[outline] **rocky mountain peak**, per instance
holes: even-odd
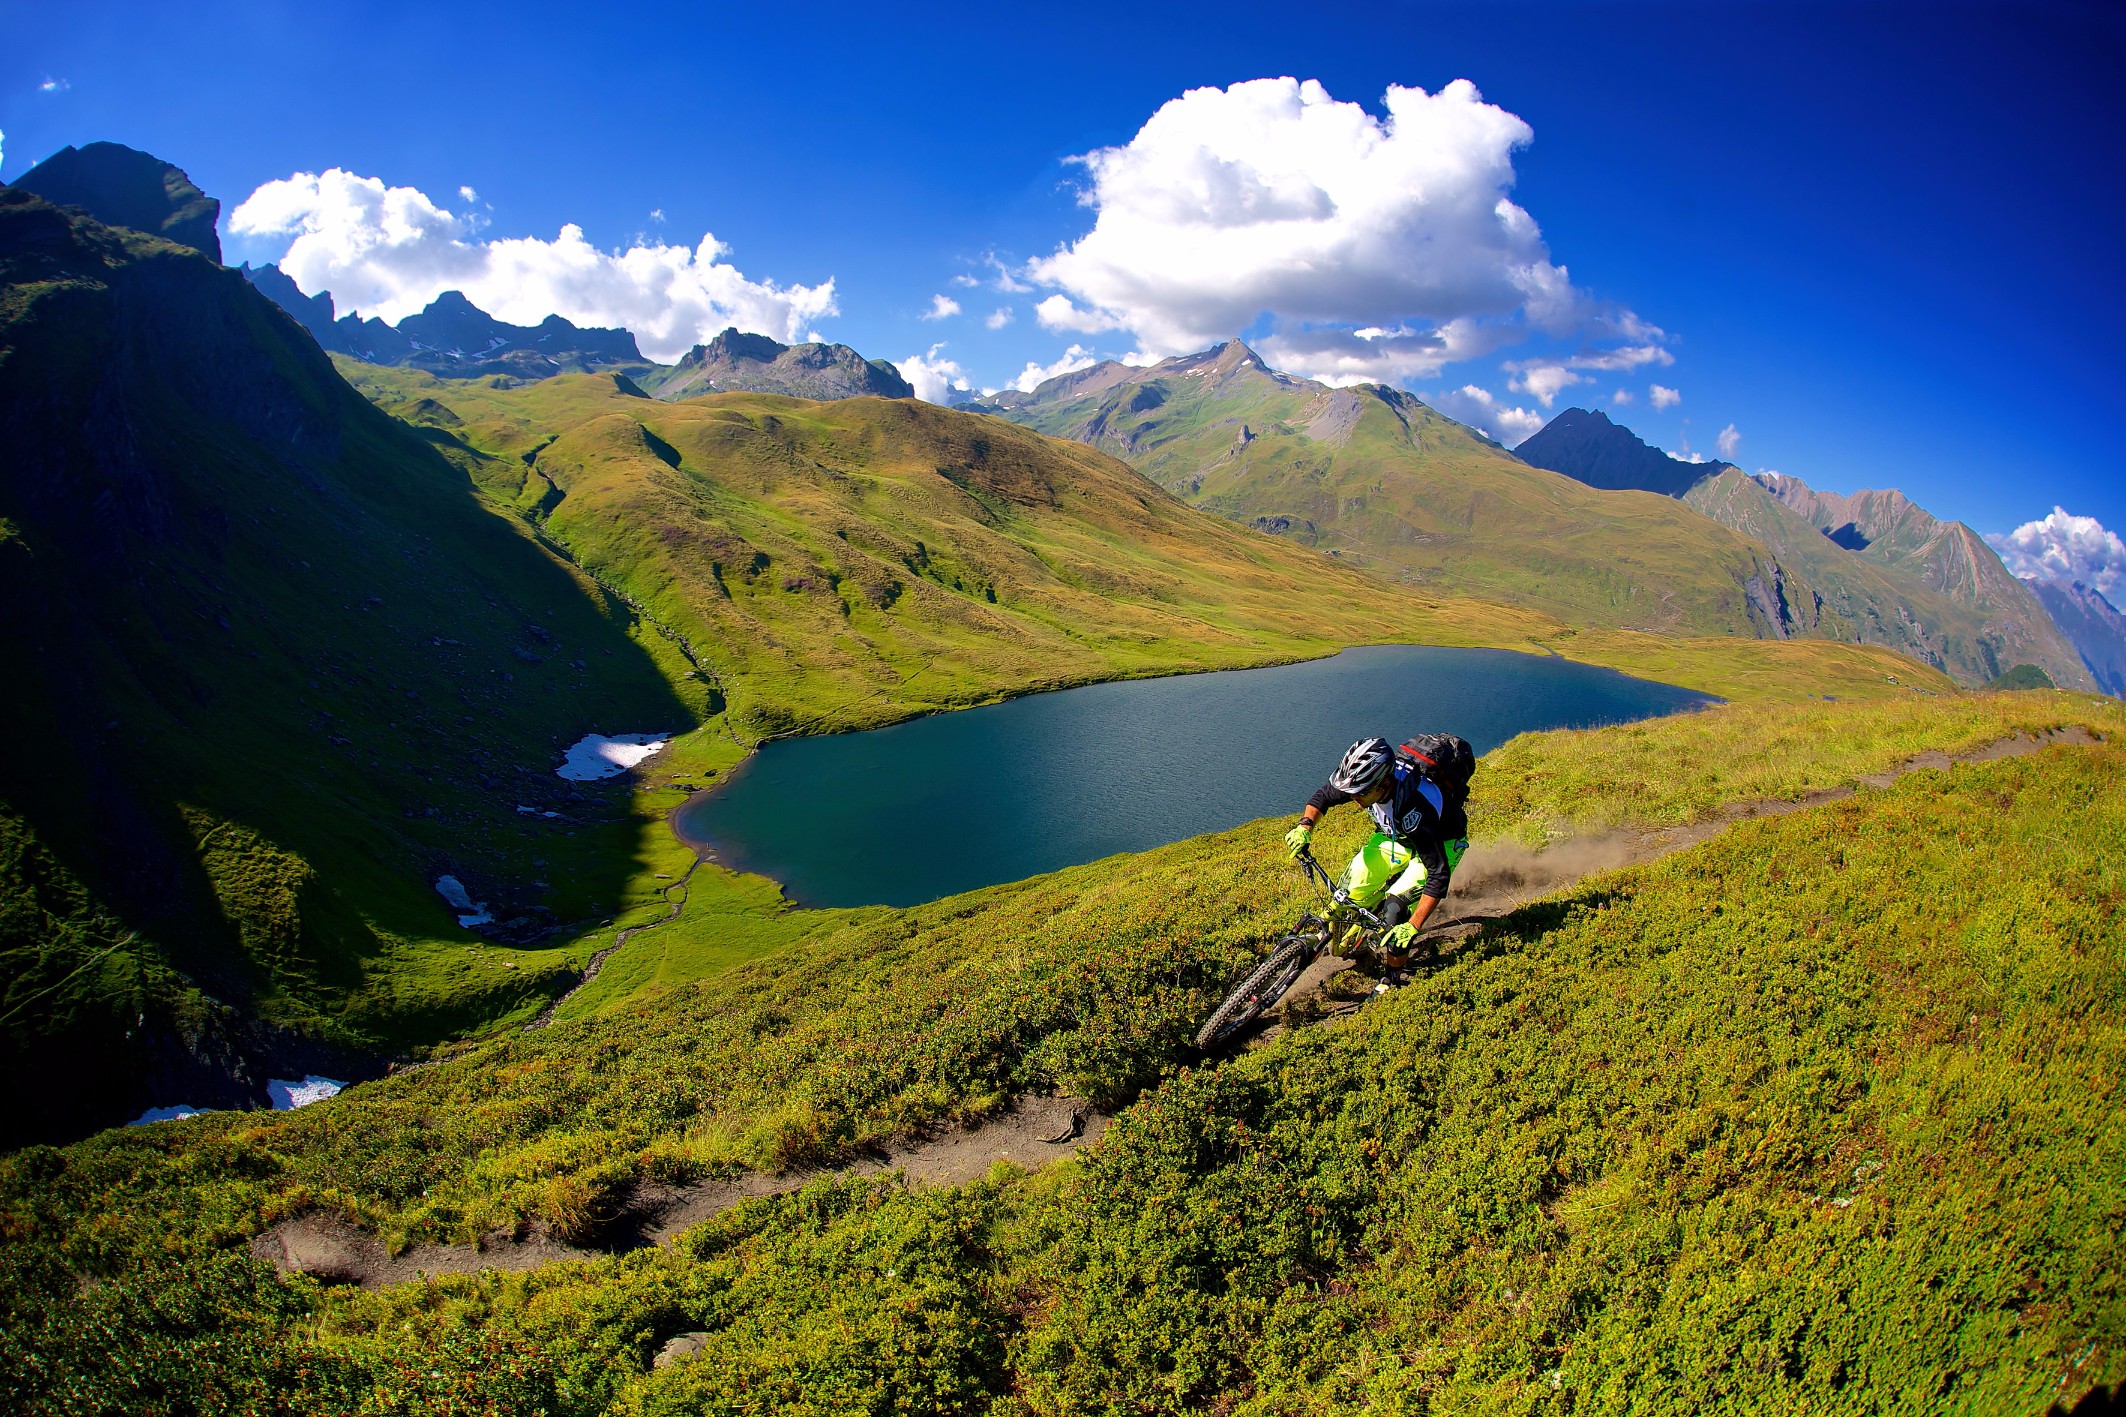
[[[667,375],[644,384],[660,399],[672,400],[719,392],[759,392],[818,399],[870,396],[913,398],[914,389],[889,362],[866,359],[847,345],[813,342],[789,346],[764,335],[727,328],[706,343],[694,346]]]
[[[728,327],[703,345],[696,345],[681,361],[682,366],[689,364],[752,362],[771,363],[791,348],[765,335],[740,331],[733,327]]]
[[[201,191],[181,169],[152,155],[117,143],[100,141],[78,148],[68,146],[20,176],[13,184],[58,205],[79,207],[103,224],[141,231],[194,249],[219,264],[222,258],[216,228],[221,204]]]
[[[1604,490],[1642,490],[1679,498],[1699,483],[1733,467],[1722,461],[1686,462],[1650,445],[1599,411],[1575,407],[1564,410],[1514,451],[1524,461]]]

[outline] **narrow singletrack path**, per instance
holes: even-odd
[[[866,1152],[851,1164],[837,1168],[760,1173],[684,1186],[636,1185],[592,1236],[572,1244],[533,1226],[520,1232],[496,1231],[474,1243],[419,1245],[393,1256],[377,1237],[337,1215],[314,1211],[285,1220],[252,1238],[250,1251],[283,1273],[303,1272],[325,1283],[353,1284],[373,1289],[433,1276],[475,1273],[482,1270],[521,1271],[563,1261],[592,1260],[666,1243],[680,1232],[752,1198],[787,1193],[824,1176],[881,1176],[898,1173],[904,1184],[931,1187],[963,1185],[985,1176],[999,1160],[1033,1171],[1097,1141],[1112,1119],[1068,1097],[1022,1097],[1006,1110],[975,1125],[948,1128]]]

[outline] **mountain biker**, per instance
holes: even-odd
[[[1354,801],[1368,809],[1377,828],[1345,869],[1343,885],[1355,903],[1378,914],[1388,926],[1379,942],[1385,985],[1404,983],[1410,946],[1447,892],[1453,869],[1467,848],[1467,817],[1460,802],[1452,800],[1412,762],[1399,758],[1387,739],[1374,737],[1352,744],[1326,783],[1311,796],[1284,842],[1294,860],[1309,846],[1314,825],[1330,806]]]

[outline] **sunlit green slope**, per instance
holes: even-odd
[[[1339,391],[1270,371],[1239,342],[1144,369],[1108,364],[1050,381],[1032,394],[1000,399],[1002,416],[1053,435],[1081,440],[1125,459],[1194,504],[1441,593],[1478,596],[1537,608],[1574,623],[1690,634],[1771,634],[1775,611],[1765,597],[1772,559],[1762,546],[1667,499],[1644,493],[1600,491],[1533,467],[1405,393],[1373,384]]]
[[[1895,656],[1831,645],[1797,649],[1607,631],[1578,631],[1541,612],[1401,585],[1186,506],[1111,457],[989,418],[908,401],[853,398],[817,404],[762,395],[719,395],[668,405],[634,396],[609,378],[568,376],[517,389],[448,383],[415,372],[341,362],[342,371],[384,408],[418,425],[497,497],[514,502],[558,545],[684,637],[731,702],[730,728],[738,737],[859,725],[1090,678],[1264,661],[1359,643],[1403,640],[1543,649],[1632,670],[1652,668],[1713,692],[1750,694],[1762,668],[1783,696],[1880,691],[1888,674],[1940,688],[1947,682]]]
[[[89,1407],[265,1394],[293,1409],[452,1403],[575,1414],[831,1408],[858,1393],[917,1411],[1363,1410],[2038,1410],[2126,1376],[2126,1318],[2115,1303],[2126,1152],[2116,1092],[2126,1061],[2126,962],[2112,917],[2126,886],[2121,750],[2111,742],[1909,777],[1778,819],[1741,822],[1696,849],[1585,882],[1496,919],[1419,984],[1346,1021],[1295,1031],[1235,1060],[1191,1058],[1185,1040],[1212,995],[1302,900],[1270,822],[909,910],[828,916],[777,960],[525,1036],[289,1114],[208,1117],[0,1162],[0,1372],[18,1406],[68,1385]],[[2065,694],[1716,711],[1611,730],[1516,739],[1479,769],[1479,836],[1700,820],[1761,793],[1788,798],[1893,767],[1918,748],[1960,752],[2010,733],[2081,723],[2113,739],[2126,724],[2115,704]],[[850,1154],[861,1142],[1054,1084],[1127,1109],[1078,1164],[940,1193],[831,1180],[730,1211],[666,1249],[367,1294],[267,1278],[243,1240],[280,1217],[318,1207],[400,1239],[472,1236],[526,1222],[585,1238],[638,1186]],[[700,1358],[653,1369],[666,1338],[705,1334]],[[1324,850],[1348,847],[1356,824],[1336,817]]]

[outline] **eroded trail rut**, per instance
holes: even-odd
[[[974,1127],[950,1128],[869,1151],[859,1160],[838,1169],[759,1173],[683,1187],[639,1186],[627,1195],[591,1241],[575,1246],[534,1228],[525,1233],[496,1232],[473,1244],[424,1244],[392,1256],[377,1237],[335,1215],[311,1213],[282,1222],[251,1240],[251,1251],[284,1273],[303,1272],[325,1282],[377,1288],[430,1276],[473,1273],[485,1269],[520,1271],[562,1261],[589,1260],[666,1243],[680,1232],[750,1199],[793,1191],[823,1176],[870,1176],[898,1172],[910,1185],[959,1186],[981,1178],[1000,1160],[1032,1171],[1096,1141],[1112,1120],[1067,1097],[1022,1098],[1007,1111]]]
[[[1020,1097],[1008,1110],[975,1126],[944,1129],[871,1150],[842,1168],[747,1175],[685,1187],[640,1186],[626,1196],[590,1241],[574,1246],[533,1228],[524,1233],[497,1232],[474,1244],[421,1245],[393,1257],[376,1237],[337,1216],[313,1213],[286,1220],[252,1239],[251,1250],[283,1272],[303,1272],[327,1282],[377,1288],[433,1275],[473,1273],[483,1269],[518,1271],[567,1260],[585,1260],[666,1243],[678,1233],[749,1199],[792,1191],[822,1176],[876,1176],[898,1171],[908,1185],[954,1186],[980,1179],[1000,1160],[1034,1170],[1096,1141],[1113,1119],[1067,1097]],[[1673,829],[1627,830],[1570,838],[1537,852],[1504,843],[1473,848],[1454,878],[1453,915],[1429,933],[1448,954],[1490,921],[1600,871],[1640,864],[1705,841],[1736,821],[1782,815],[1853,795],[1857,785],[1815,792],[1795,801],[1738,803],[1703,822]],[[1250,1040],[1255,1047],[1304,1021],[1354,1010],[1370,991],[1370,981],[1341,978],[1352,962],[1329,955],[1318,961],[1294,988],[1276,1018]],[[2057,745],[2087,745],[2099,740],[2079,727],[2004,739],[1964,755],[1925,753],[1859,784],[1882,789],[1909,772],[2019,756]],[[625,934],[595,960],[594,965],[625,941]]]

